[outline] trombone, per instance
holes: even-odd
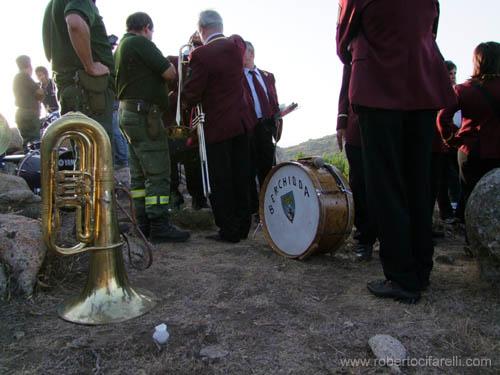
[[[206,145],[204,133],[205,115],[203,111],[201,103],[198,103],[192,111],[191,124],[192,129],[196,129],[197,133],[202,180],[204,196],[208,198],[211,193],[211,190],[209,177],[208,160],[206,150]],[[193,49],[194,47],[192,43],[184,44],[179,50],[178,65],[177,69],[179,78],[178,81],[178,90],[176,114],[176,126],[173,128],[185,128],[182,124],[181,101],[181,93],[184,81],[183,78],[183,65],[188,64],[188,61],[183,58],[186,52],[188,55]]]

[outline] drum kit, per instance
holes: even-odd
[[[35,141],[28,144],[24,153],[17,153],[9,155],[3,155],[1,158],[2,163],[12,163],[16,165],[15,172],[16,175],[23,178],[34,193],[40,195],[41,193],[41,160],[40,153],[41,141]],[[75,157],[69,147],[62,147],[59,152],[58,166],[62,170],[71,170],[75,163]],[[40,120],[40,131],[42,137],[49,125],[60,117],[59,112],[52,112]],[[8,147],[0,147],[0,152],[5,152]],[[10,137],[1,136],[0,139],[5,140]],[[6,143],[2,141],[0,143]]]

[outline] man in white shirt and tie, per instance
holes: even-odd
[[[253,213],[258,212],[258,197],[255,176],[256,176],[261,187],[267,175],[275,163],[275,142],[278,142],[281,136],[282,126],[282,120],[278,118],[279,110],[279,104],[275,84],[275,79],[273,74],[257,68],[254,61],[255,57],[255,51],[253,46],[249,41],[245,42],[246,48],[244,56],[244,70],[246,87],[253,107],[252,115],[255,126],[251,143],[251,193],[251,208]]]

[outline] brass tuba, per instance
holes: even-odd
[[[100,124],[80,113],[72,113],[65,115],[51,124],[43,136],[41,146],[42,225],[44,241],[48,248],[62,255],[69,255],[90,251],[90,269],[86,286],[79,296],[65,302],[57,309],[60,317],[70,322],[93,325],[119,322],[139,316],[147,312],[155,306],[154,296],[147,291],[139,292],[130,287],[124,265],[121,249],[123,242],[120,237],[117,218],[115,211],[114,181],[111,144],[108,135]],[[74,211],[76,226],[76,243],[71,248],[58,245],[58,238],[61,228],[61,210]],[[76,161],[72,170],[60,170],[58,164],[59,151],[62,146],[71,143]]]

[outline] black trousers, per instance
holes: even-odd
[[[430,181],[431,192],[430,209],[431,218],[433,215],[436,201],[438,201],[439,211],[440,217],[443,218],[452,217],[453,213],[450,200],[446,195],[448,201],[445,201],[444,197],[439,197],[447,176],[446,155],[445,153],[433,152],[431,158]]]
[[[373,216],[370,216],[367,204],[365,177],[362,148],[357,146],[346,144],[345,149],[349,165],[349,181],[353,195],[355,214],[355,218],[354,223],[357,229],[360,233],[359,239],[359,243],[365,245],[373,245],[377,237],[375,220]]]
[[[259,202],[259,191],[262,186],[267,175],[275,164],[276,163],[275,154],[275,145],[273,141],[276,132],[275,121],[272,119],[267,119],[258,122],[256,126],[250,142],[251,153],[250,180],[251,213],[255,213],[258,212]],[[259,190],[257,187],[257,180],[259,184]]]
[[[193,200],[194,201],[200,204],[206,202],[203,191],[201,169],[198,151],[198,148],[184,150],[171,154],[171,191],[174,193],[179,193],[178,189],[180,182],[180,175],[179,164],[183,164],[184,168],[186,183],[186,187]]]
[[[376,215],[381,261],[386,279],[399,283],[403,288],[413,291],[418,290],[428,282],[433,265],[432,221],[429,213],[430,201],[430,171],[432,143],[436,115],[435,111],[401,111],[374,109],[364,107],[358,108],[364,159],[368,209]]]
[[[442,182],[440,190],[439,190],[437,199],[440,210],[444,212],[451,207],[451,202],[459,202],[461,193],[460,189],[459,176],[459,171],[457,157],[457,151],[458,150],[454,149],[447,152],[445,158],[444,166],[445,172],[445,176]]]
[[[207,145],[207,152],[211,190],[210,200],[216,224],[220,229],[219,233],[223,238],[231,240],[237,240],[247,237],[251,222],[249,204],[249,173],[250,169],[249,144],[249,140],[247,135],[243,134],[222,142]]]

